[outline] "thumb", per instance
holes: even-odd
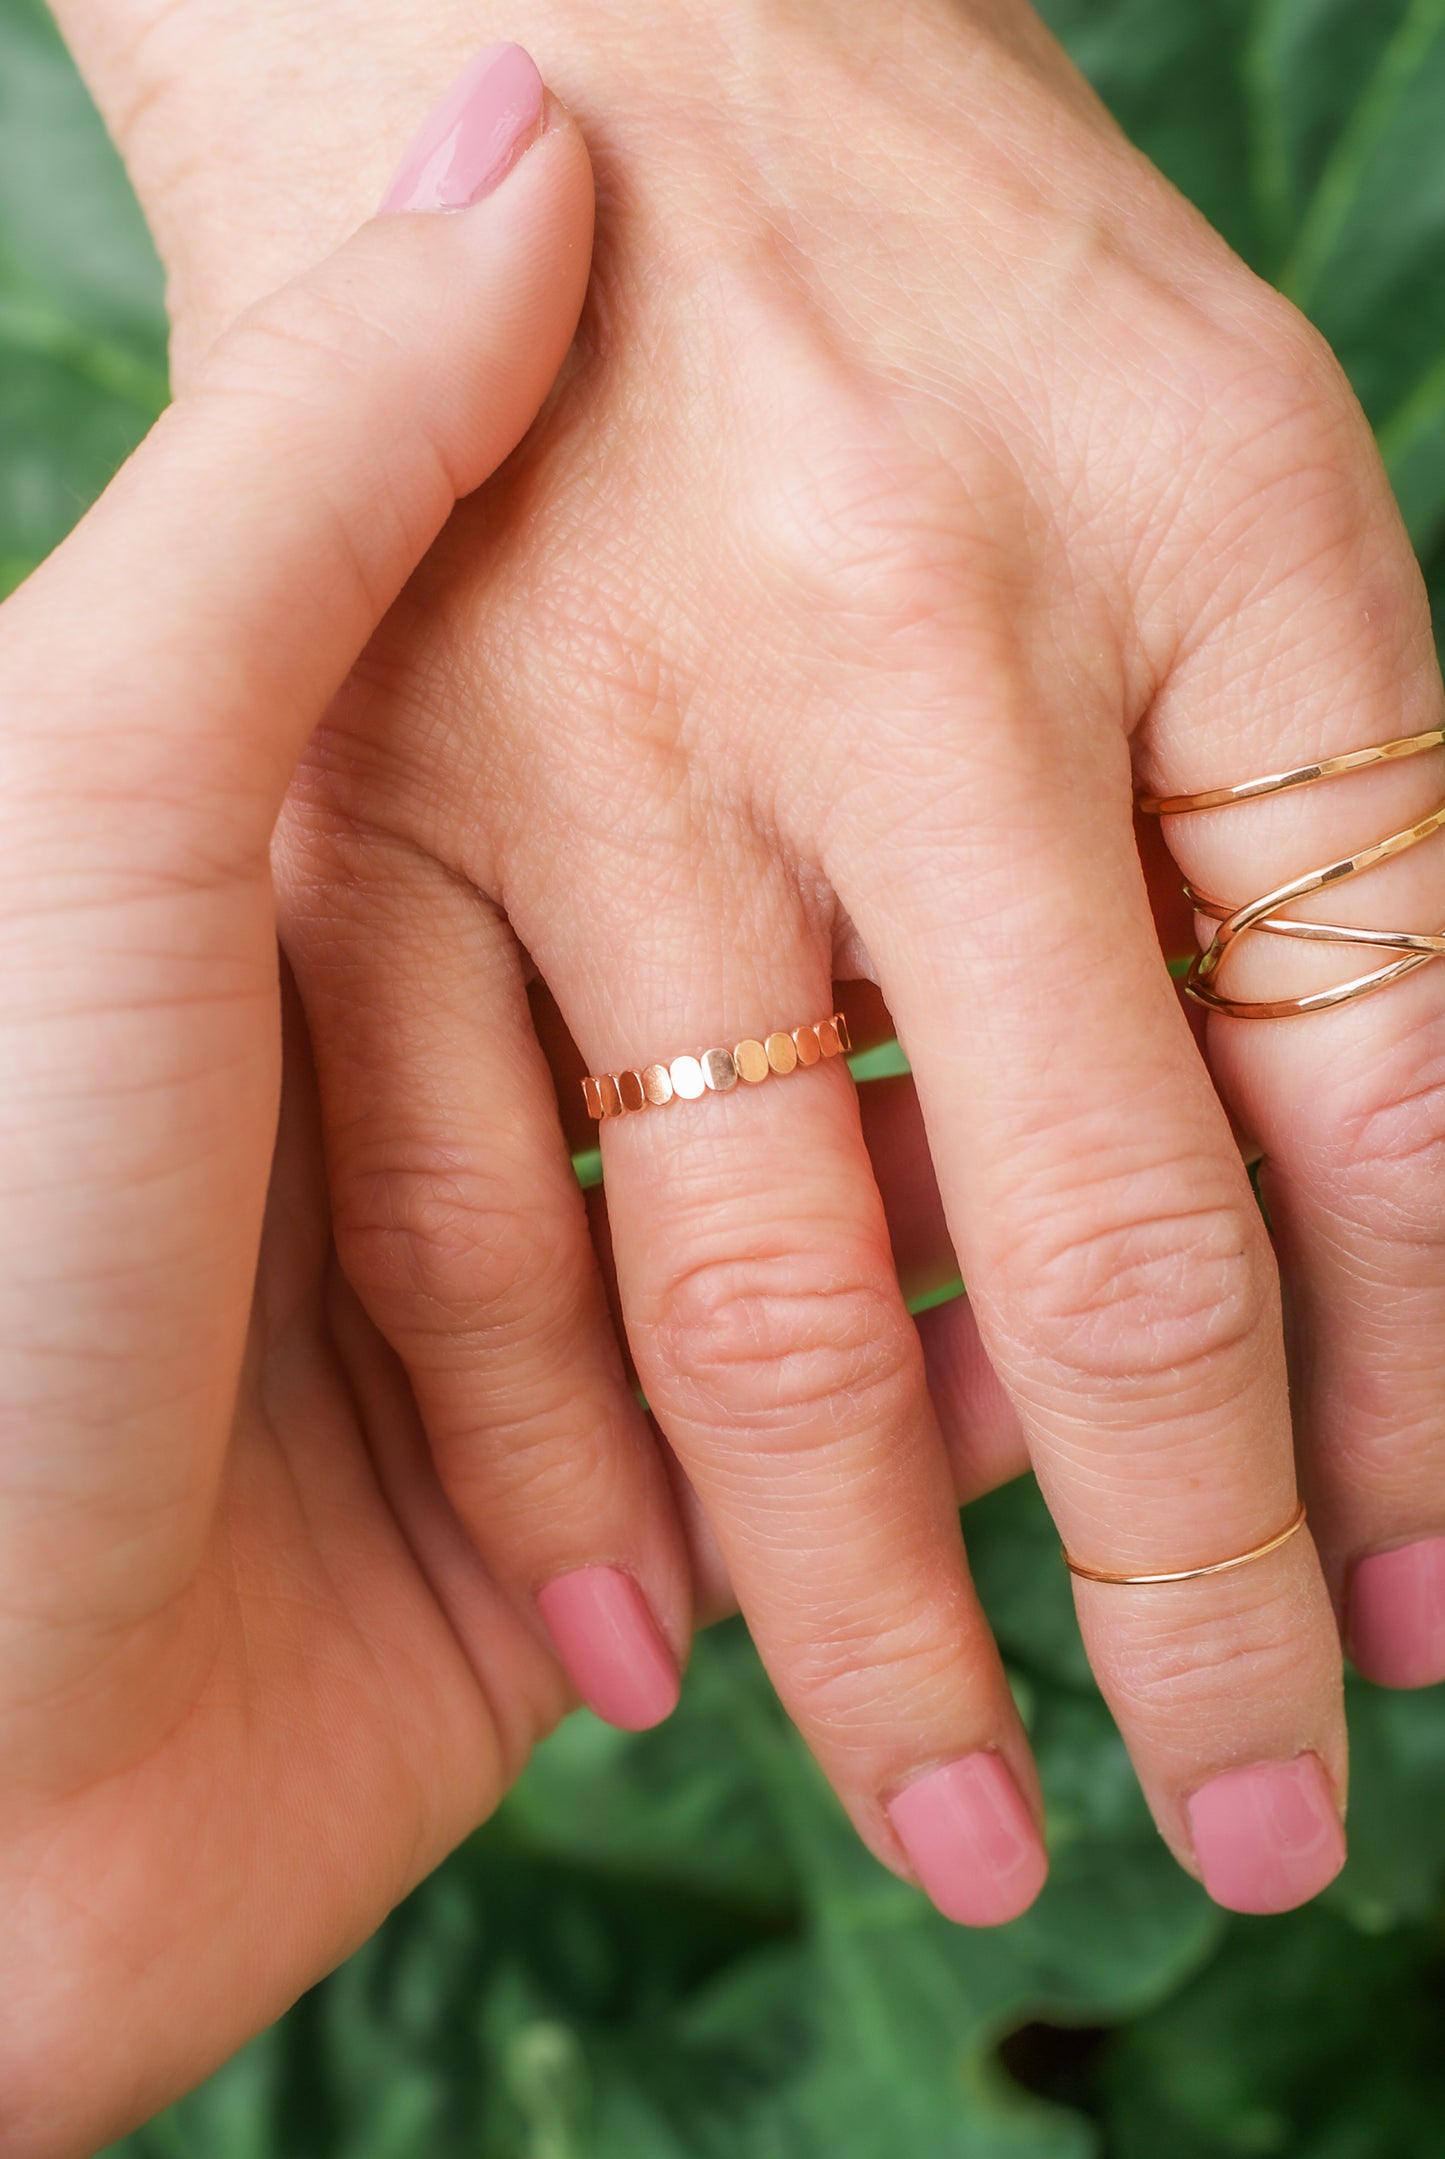
[[[8,1584],[0,1653],[53,1617],[34,1702],[69,1694],[82,1670],[111,1674],[114,1630],[162,1610],[200,1563],[232,1423],[253,1292],[280,1073],[275,936],[266,849],[296,757],[374,628],[451,511],[513,448],[543,402],[575,328],[588,275],[593,191],[585,149],[524,53],[504,46],[474,62],[417,142],[387,209],[459,207],[459,215],[383,214],[320,267],[244,317],[72,538],[0,612],[0,1001],[7,1025],[0,1131],[0,1346],[0,1578]],[[136,1746],[132,1695],[103,1679],[106,1700]]]
[[[160,822],[168,808],[190,822],[174,837],[215,864],[247,875],[264,849],[300,749],[369,637],[455,506],[507,457],[538,413],[575,331],[590,268],[593,192],[586,148],[522,49],[503,44],[474,59],[418,135],[377,217],[321,266],[253,307],[219,342],[195,380],[66,544],[0,616],[9,749],[22,751],[30,713],[51,775],[55,751],[82,794],[100,800],[92,867],[123,841],[149,864],[171,857]],[[134,807],[147,832],[114,819],[117,798]]]

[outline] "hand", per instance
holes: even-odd
[[[292,996],[274,1173],[282,1030],[268,844],[297,755],[333,692],[452,507],[508,454],[537,411],[572,335],[587,275],[593,194],[586,154],[570,121],[533,113],[519,164],[466,216],[386,218],[241,320],[70,543],[0,612],[0,745],[5,801],[1,1178],[6,1236],[0,1279],[0,1903],[0,2145],[9,2159],[93,2151],[202,2075],[355,1943],[493,1804],[567,1700],[544,1636],[490,1585],[440,1498],[405,1386],[336,1273],[305,1045]]]
[[[1201,1565],[1253,1547],[1291,1517],[1298,1464],[1331,1593],[1366,1670],[1403,1684],[1445,1673],[1434,1337],[1443,1309],[1440,970],[1308,1021],[1212,1024],[1205,1070],[1162,971],[1130,824],[1131,786],[1188,791],[1436,725],[1441,699],[1422,592],[1361,417],[1320,343],[1129,150],[1022,7],[868,9],[735,4],[699,11],[534,7],[527,31],[601,147],[605,211],[598,295],[567,390],[501,489],[454,522],[305,761],[282,832],[286,930],[316,1041],[346,1268],[414,1379],[448,1488],[483,1549],[498,1491],[586,1491],[596,1561],[624,1566],[672,1626],[682,1559],[630,1531],[639,1458],[615,1379],[523,998],[520,938],[596,1072],[828,1011],[834,972],[875,971],[909,1049],[947,1216],[979,1326],[1068,1547],[1089,1564],[1133,1573]],[[851,1094],[836,1066],[798,1082],[608,1124],[603,1134],[622,1303],[647,1396],[696,1485],[777,1684],[872,1847],[962,1918],[1006,1917],[1037,1887],[1036,1797],[1021,1732],[967,1581],[918,1341],[905,1316]],[[1345,1768],[1336,1630],[1313,1545],[1303,1534],[1252,1566],[1165,1590],[1080,1586],[1083,1629],[1165,1838],[1222,1902],[1276,1910],[1316,1891],[1338,1866]],[[257,277],[350,203],[297,210],[289,183],[317,135],[355,145],[358,186],[395,139],[396,68],[444,77],[460,33],[441,9],[427,41],[366,0],[346,0],[299,94],[282,12],[165,11],[127,72],[117,12],[80,41],[119,130],[176,276],[183,355],[197,351]],[[1421,813],[1439,782],[1427,759],[1170,829],[1182,867],[1201,888],[1243,898]],[[1440,917],[1439,856],[1423,849],[1357,889],[1358,920],[1431,924]],[[1225,1110],[1257,1141],[1295,1338],[1292,1435],[1276,1269]],[[1309,955],[1240,953],[1234,987],[1298,987]],[[559,1556],[542,1538],[515,1561],[535,1578]],[[223,159],[208,131],[225,81]]]

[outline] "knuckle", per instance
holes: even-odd
[[[453,1426],[435,1418],[428,1428],[432,1451],[452,1502],[489,1550],[506,1545],[505,1565],[515,1565],[521,1540],[543,1551],[568,1551],[576,1541],[580,1526],[603,1522],[615,1512],[618,1467],[614,1407],[586,1385],[559,1386],[551,1373],[544,1388],[509,1386],[494,1366],[480,1390],[467,1389],[470,1415]]]
[[[322,462],[296,460],[297,479],[307,485],[318,534],[325,532],[315,584],[352,599],[373,621],[394,598],[394,582],[385,564],[398,551],[418,559],[458,494],[457,484],[414,388],[415,373],[406,329],[362,305],[356,290],[339,277],[302,279],[255,304],[224,336],[186,401],[208,407],[215,425],[229,421],[253,440],[258,423],[294,443],[310,444],[320,427],[334,430],[338,406],[353,410],[359,426],[380,410],[405,413],[407,424],[392,431],[375,466],[365,531]]]
[[[1274,1302],[1274,1278],[1259,1225],[1244,1207],[1228,1200],[1147,1211],[1119,1197],[1111,1211],[1062,1210],[1017,1243],[1005,1267],[1006,1323],[1030,1357],[1072,1380],[1149,1393],[1233,1360],[1256,1337]]]
[[[1231,547],[1248,532],[1269,534],[1275,573],[1283,576],[1357,540],[1363,523],[1377,533],[1388,496],[1367,424],[1345,374],[1325,340],[1291,303],[1263,286],[1253,289],[1241,314],[1236,303],[1228,320],[1189,307],[1182,340],[1177,322],[1169,342],[1176,397],[1169,441],[1183,443],[1182,428],[1189,428],[1191,464],[1199,458],[1199,413],[1210,415],[1203,439],[1205,486],[1191,490],[1198,509],[1182,506],[1192,532],[1196,513],[1208,505],[1207,526],[1217,548],[1222,530]]]
[[[1342,425],[1356,432],[1358,409],[1346,376],[1326,339],[1290,300],[1266,285],[1251,280],[1246,297],[1234,284],[1229,320],[1189,309],[1187,339],[1180,352],[1181,366],[1200,371],[1195,386],[1210,395],[1209,409],[1220,415],[1237,435],[1267,435],[1278,425],[1282,441],[1336,442]]]
[[[1097,1673],[1116,1716],[1131,1729],[1168,1732],[1170,1745],[1184,1754],[1207,1759],[1217,1745],[1222,1714],[1232,1723],[1244,1703],[1266,1726],[1281,1704],[1299,1701],[1306,1669],[1334,1656],[1325,1612],[1301,1601],[1297,1579],[1287,1589],[1222,1613],[1200,1606],[1154,1628],[1145,1643],[1134,1638],[1112,1650],[1102,1643],[1091,1650]],[[1301,1609],[1308,1609],[1314,1632],[1307,1638],[1301,1632]]]
[[[667,1388],[683,1387],[687,1413],[708,1426],[744,1421],[751,1430],[783,1440],[792,1435],[811,1444],[869,1421],[898,1417],[921,1382],[913,1330],[906,1325],[890,1278],[874,1274],[866,1256],[842,1251],[756,1251],[703,1259],[666,1282],[655,1298],[648,1332],[660,1377]]]
[[[911,663],[951,632],[971,564],[987,559],[991,583],[998,575],[998,549],[979,550],[983,527],[975,505],[985,493],[998,513],[1008,471],[1007,462],[976,427],[945,428],[936,414],[932,440],[922,444],[894,399],[806,337],[793,339],[784,415],[801,423],[782,427],[767,458],[748,476],[750,524],[766,559],[773,588],[803,601],[845,650],[864,651],[873,665],[890,656]]]
[[[852,1742],[871,1749],[882,1731],[885,1737],[918,1724],[930,1726],[939,1701],[957,1694],[957,1629],[939,1625],[937,1615],[915,1598],[906,1612],[879,1612],[863,1601],[846,1620],[819,1626],[788,1652],[787,1681],[790,1699],[814,1733],[825,1734],[834,1749]]]
[[[469,1353],[539,1352],[570,1323],[590,1294],[579,1237],[516,1185],[472,1161],[432,1161],[345,1179],[337,1196],[336,1225],[342,1264],[386,1329],[417,1345],[430,1341],[463,1342]]]
[[[298,280],[251,305],[217,345],[199,386],[206,393],[218,390],[307,400],[323,398],[334,389],[337,374],[365,382],[369,363],[401,348],[394,328],[358,305],[354,290],[341,283],[312,278]]]
[[[1326,338],[1288,298],[1266,286],[1256,293],[1258,311],[1256,333],[1248,338],[1249,349],[1256,354],[1255,379],[1267,398],[1285,412],[1301,412],[1325,425],[1354,410],[1354,399],[1344,372]]]

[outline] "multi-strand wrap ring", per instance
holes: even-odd
[[[846,1054],[851,1046],[845,1016],[839,1011],[820,1021],[741,1040],[731,1047],[718,1047],[620,1072],[584,1077],[582,1086],[588,1114],[597,1121],[672,1103],[700,1099],[706,1092],[727,1093],[740,1084],[756,1085]]]
[[[1197,912],[1218,925],[1208,946],[1193,959],[1185,984],[1186,994],[1210,1008],[1236,1017],[1273,1018],[1326,1009],[1379,990],[1445,953],[1445,934],[1384,930],[1300,920],[1279,911],[1298,901],[1354,877],[1415,846],[1445,827],[1444,803],[1419,821],[1345,858],[1295,878],[1237,909],[1185,885],[1185,893]],[[1216,976],[1235,942],[1253,931],[1317,942],[1381,949],[1401,956],[1331,988],[1290,999],[1248,1000],[1231,998],[1221,990]],[[1189,815],[1292,790],[1389,761],[1411,757],[1445,745],[1445,726],[1234,785],[1187,795],[1139,798],[1139,809],[1153,816]]]

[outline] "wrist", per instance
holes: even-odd
[[[723,131],[734,103],[739,132],[771,116],[785,133],[802,133],[828,103],[823,84],[831,73],[852,77],[905,104],[927,102],[932,82],[981,48],[1009,51],[1071,79],[1068,67],[1024,0],[896,0],[885,12],[872,0],[521,0],[421,0],[402,16],[387,0],[314,0],[305,17],[304,65],[298,65],[296,11],[278,0],[231,12],[203,0],[55,0],[58,18],[125,158],[166,265],[182,373],[242,305],[303,269],[370,214],[420,114],[480,46],[503,37],[524,40],[550,86],[581,120],[600,167],[605,202],[609,169],[680,165],[693,157],[701,124]],[[987,102],[989,69],[967,68],[970,100]],[[945,99],[942,124],[958,128],[957,95]]]

